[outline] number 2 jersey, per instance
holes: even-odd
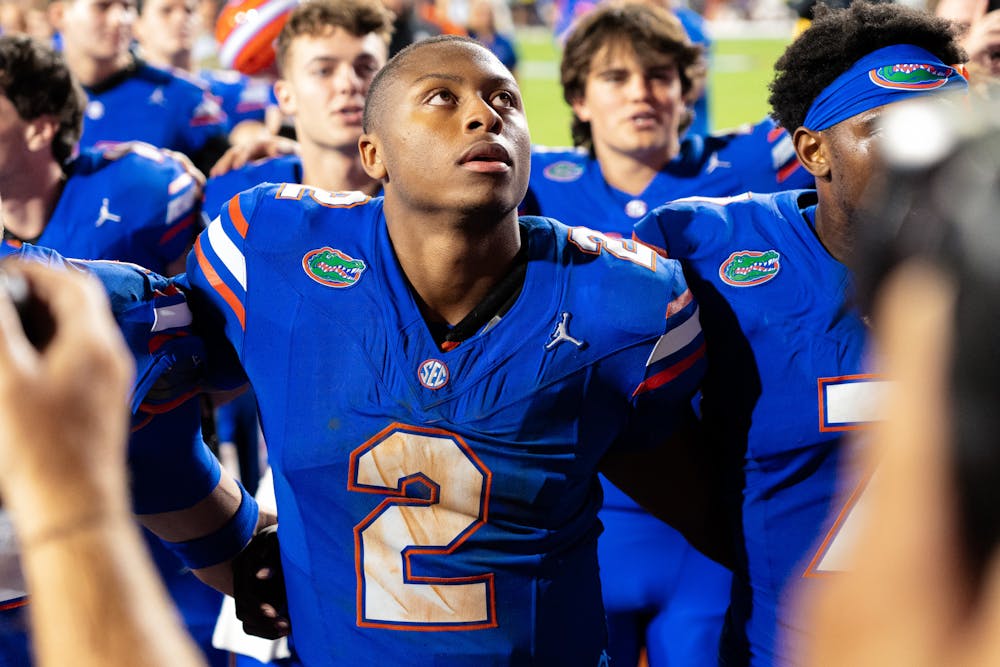
[[[789,665],[796,633],[806,632],[785,602],[792,586],[808,585],[803,579],[823,576],[822,550],[828,548],[832,519],[843,507],[843,484],[837,474],[854,477],[846,468],[844,436],[870,420],[870,401],[864,400],[874,378],[862,371],[867,329],[850,301],[850,276],[847,268],[828,253],[814,232],[815,191],[793,191],[767,195],[749,194],[722,199],[691,197],[657,209],[635,227],[636,237],[680,260],[691,289],[699,303],[709,357],[701,405],[704,427],[721,443],[743,484],[737,499],[746,561],[735,571],[733,597],[722,644],[722,665]]]
[[[705,362],[697,310],[676,263],[662,260],[647,247],[541,218],[520,219],[529,257],[522,291],[508,313],[447,352],[433,340],[390,244],[381,199],[287,184],[262,186],[236,196],[200,237],[188,262],[189,295],[204,328],[217,316],[257,396],[275,484],[282,555],[295,648],[306,665],[605,665],[606,634],[596,559],[600,490],[595,471],[607,449],[652,445],[685,416]]]

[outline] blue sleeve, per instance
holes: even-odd
[[[245,378],[240,367],[246,323],[246,305],[248,281],[246,238],[256,206],[269,190],[265,188],[256,188],[237,195],[223,207],[220,214],[197,239],[187,262],[187,275],[177,281],[187,292],[198,329],[208,348],[208,383],[215,388],[231,388],[245,383]]]
[[[207,142],[214,137],[226,137],[228,122],[226,115],[218,101],[207,88],[193,87],[192,101],[182,117],[176,120],[181,124],[181,133],[185,148],[182,152],[189,155],[195,154],[204,147]]]
[[[198,392],[203,381],[203,361],[206,353],[203,341],[193,333],[191,312],[184,294],[163,277],[131,264],[117,262],[72,260],[72,265],[92,273],[101,280],[109,296],[113,314],[136,363],[136,377],[130,405],[135,424],[139,424],[151,415],[169,411]]]
[[[128,459],[133,496],[133,508],[137,515],[181,510],[192,506],[207,497],[218,485],[221,474],[220,464],[201,438],[201,405],[199,400],[192,399],[168,413],[157,415],[144,426],[133,432],[129,440]]]
[[[178,161],[158,151],[155,169],[149,170],[156,178],[156,186],[151,181],[146,189],[151,199],[148,209],[155,212],[148,223],[136,232],[141,252],[151,259],[147,262],[139,262],[146,266],[165,267],[184,256],[191,246],[201,226],[201,187]]]

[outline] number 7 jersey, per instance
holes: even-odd
[[[391,246],[380,199],[286,184],[261,186],[235,197],[202,235],[187,263],[192,299],[205,328],[224,330],[257,396],[274,476],[294,644],[304,664],[595,665],[605,660],[606,637],[596,561],[600,492],[595,471],[607,449],[658,444],[687,413],[703,369],[703,343],[696,309],[676,263],[660,259],[648,247],[540,218],[520,219],[529,254],[524,285],[515,305],[500,319],[447,352],[434,344]]]

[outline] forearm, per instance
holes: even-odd
[[[61,476],[22,478],[11,491],[10,499],[20,542],[22,566],[30,599],[33,639],[39,666],[71,664],[82,667],[141,665],[150,667],[200,665],[201,661],[155,571],[127,503],[124,475],[109,470],[72,477]]]
[[[273,523],[274,519],[257,511],[257,507],[227,471],[223,470],[219,482],[211,493],[198,503],[186,509],[164,513],[139,515],[140,521],[163,541],[201,580],[224,593],[233,595],[231,560],[249,541],[253,533],[261,526]]]
[[[30,611],[38,666],[69,665],[98,667],[140,665],[147,667],[180,667],[203,664],[202,657],[184,629],[149,559],[133,518],[126,511],[95,515],[85,522],[51,532],[23,545],[22,563],[31,599]]]

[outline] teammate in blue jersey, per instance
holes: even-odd
[[[196,244],[187,275],[205,332],[224,330],[258,398],[279,503],[281,554],[295,649],[304,664],[561,665],[607,665],[605,622],[596,559],[601,493],[596,474],[600,466],[627,488],[636,474],[654,482],[668,516],[688,528],[714,526],[689,512],[701,506],[688,467],[675,460],[670,435],[690,423],[690,403],[704,363],[696,308],[674,262],[661,261],[649,248],[544,218],[516,217],[529,177],[529,139],[520,93],[508,70],[482,46],[466,38],[442,37],[417,43],[391,60],[372,82],[359,147],[367,174],[383,183],[385,199],[291,184],[260,187],[233,198]],[[654,467],[648,458],[671,460]]]
[[[664,10],[642,4],[622,5],[606,4],[582,17],[568,36],[563,54],[562,75],[565,96],[574,108],[573,134],[580,145],[575,151],[534,147],[529,192],[522,210],[588,226],[629,239],[635,222],[649,211],[670,200],[695,194],[732,195],[751,190],[772,191],[793,184],[812,183],[812,177],[797,162],[789,135],[769,120],[739,133],[706,137],[692,134],[680,140],[685,117],[683,98],[704,78],[698,51],[691,46],[676,18]],[[605,501],[601,516],[606,530],[599,543],[603,595],[608,616],[612,654],[621,665],[636,665],[645,646],[650,667],[675,664],[715,666],[717,646],[730,596],[730,572],[695,551],[676,531],[646,513],[604,479]]]
[[[33,262],[4,259],[1,270],[4,288],[0,297],[0,425],[0,494],[16,531],[28,589],[31,593],[32,647],[41,665],[130,665],[182,667],[204,664],[183,630],[158,581],[130,515],[125,460],[128,391],[136,370],[97,280],[73,272],[45,267]],[[4,646],[0,662],[26,665]]]
[[[135,262],[160,273],[174,273],[183,268],[183,261],[200,226],[200,183],[178,162],[149,146],[119,147],[114,153],[89,150],[65,162],[79,136],[83,96],[59,53],[23,36],[0,36],[0,112],[4,138],[0,161],[0,187],[5,194],[2,206],[5,222],[4,237],[55,248],[65,255],[89,259],[107,259]],[[209,650],[214,616],[222,602],[218,593],[201,584],[174,559],[174,565],[161,568],[193,632],[199,632],[202,646]],[[168,441],[173,448],[187,444],[201,451],[200,413],[195,400],[168,415],[149,417],[153,422],[133,436],[133,449],[158,448]],[[216,664],[225,664],[225,654],[217,653]],[[160,563],[174,556],[164,551]],[[163,471],[151,470],[154,479]],[[161,409],[174,407],[170,400]]]
[[[530,186],[522,211],[575,221],[581,214],[603,231],[631,236],[631,226],[654,207],[673,199],[694,194],[716,196],[748,191],[768,192],[812,185],[812,178],[797,161],[789,135],[770,120],[723,135],[680,137],[690,118],[684,99],[704,76],[698,50],[691,46],[677,20],[664,10],[640,4],[608,4],[589,12],[568,36],[560,67],[564,98],[573,109],[572,132],[577,149],[534,148]]]
[[[164,447],[156,432],[157,415],[181,403],[197,408],[197,402],[189,400],[199,388],[199,369],[205,354],[199,339],[189,334],[191,317],[183,294],[161,277],[133,265],[116,262],[89,262],[66,259],[49,249],[5,239],[0,245],[0,258],[14,257],[67,270],[82,270],[99,277],[110,298],[114,316],[135,361],[135,376],[132,388],[130,408],[134,433],[130,443],[129,458],[136,480],[160,479],[171,467],[170,460],[179,442],[171,448]],[[6,667],[24,667],[30,664],[25,609],[28,601],[18,567],[16,546],[8,542],[6,517],[2,521],[3,546],[0,609],[0,663]],[[193,445],[184,455],[205,462],[200,476],[185,479],[184,491],[191,504],[210,494],[222,480],[221,470],[211,465],[211,454],[190,437],[186,440]],[[159,511],[164,508],[154,485],[143,483],[135,488],[135,511]],[[184,424],[174,419],[171,424]]]
[[[851,275],[843,263],[851,257],[861,195],[878,165],[879,119],[884,107],[915,96],[967,89],[966,81],[952,65],[965,57],[954,40],[954,26],[925,13],[897,5],[853,4],[848,10],[819,10],[815,22],[778,60],[770,100],[777,122],[791,129],[798,159],[816,179],[816,190],[712,199],[694,197],[660,207],[636,225],[635,236],[680,260],[700,306],[709,360],[701,404],[704,427],[731,469],[732,530],[742,555],[735,570],[733,594],[723,638],[723,665],[790,665],[798,637],[809,631],[784,604],[790,592],[838,569],[839,540],[861,472],[850,468],[843,437],[871,420],[878,379],[867,374],[863,356],[867,329],[852,300]]]
[[[700,47],[707,58],[712,54],[713,41],[709,33],[705,19],[697,12],[684,5],[667,0],[635,0],[653,6],[669,10],[680,22],[689,41]],[[558,40],[564,42],[579,21],[601,4],[600,0],[555,0],[556,17],[553,23],[553,29]],[[692,116],[689,123],[685,128],[685,132],[689,134],[708,135],[710,131],[709,93],[706,85],[698,85],[689,96]]]
[[[142,58],[152,65],[161,68],[190,74],[205,84],[218,101],[225,115],[231,143],[239,143],[243,137],[266,131],[265,118],[269,108],[273,108],[271,82],[265,77],[250,77],[235,70],[199,69],[195,66],[193,51],[199,25],[198,4],[195,0],[142,0],[137,4],[138,14],[134,31]]]
[[[303,4],[292,11],[278,38],[276,60],[281,76],[274,86],[281,112],[293,118],[300,153],[251,163],[243,167],[209,179],[206,188],[204,209],[212,216],[218,214],[221,205],[239,192],[264,182],[309,183],[330,191],[359,190],[373,195],[380,186],[363,171],[358,155],[357,142],[362,132],[361,117],[368,88],[375,74],[386,62],[392,17],[378,0],[321,0]]]
[[[183,267],[182,260],[200,226],[200,184],[178,161],[152,148],[134,145],[86,151],[72,157],[80,131],[84,95],[72,80],[62,56],[22,35],[0,36],[0,105],[6,129],[4,150],[0,158],[0,186],[4,194],[5,236],[57,249],[65,255],[89,259],[110,259],[133,262],[161,273],[171,273]],[[31,91],[42,89],[46,94],[32,97]]]
[[[131,52],[132,28],[136,13],[134,0],[56,0],[50,4],[50,16],[62,37],[63,49],[72,72],[84,87],[88,97],[81,145],[90,146],[103,141],[138,140],[187,154],[205,173],[228,146],[226,138],[226,118],[217,101],[205,87],[176,73],[150,66]]]

